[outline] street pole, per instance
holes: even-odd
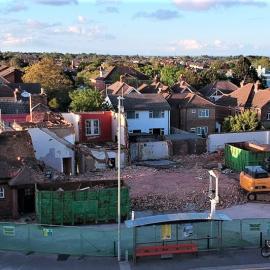
[[[120,95],[118,98],[118,141],[118,157],[117,161],[118,177],[118,261],[121,261],[121,118],[122,114],[121,101],[123,99]]]

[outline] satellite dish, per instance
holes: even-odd
[[[32,95],[31,94],[25,91],[24,90],[21,94],[21,96],[25,98],[28,98]]]

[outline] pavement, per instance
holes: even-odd
[[[263,270],[270,269],[270,258],[263,258],[260,254],[260,249],[247,249],[245,250],[228,250],[221,253],[199,253],[198,257],[191,255],[179,255],[175,256],[171,259],[162,260],[158,257],[140,258],[135,266],[132,262],[129,263],[124,261],[119,263],[117,262],[117,258],[105,257],[85,257],[63,256],[40,254],[35,254],[35,253],[27,255],[19,252],[0,252],[0,270],[56,270],[60,269],[71,270],[108,270],[176,270],[238,270],[242,269],[249,270]]]

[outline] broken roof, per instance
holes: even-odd
[[[124,97],[123,104],[124,108],[126,111],[131,110],[148,110],[146,111],[153,110],[170,110],[170,106],[169,104],[163,96],[156,94],[141,94],[139,95],[129,95]],[[117,109],[118,103],[118,97],[114,95],[107,95],[110,100],[114,108]]]
[[[26,166],[23,166],[19,171],[16,176],[11,179],[8,183],[11,186],[17,186],[24,185],[35,184],[44,182],[44,178],[35,171],[32,169]]]

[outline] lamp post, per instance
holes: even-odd
[[[117,251],[118,257],[118,261],[121,261],[121,123],[122,109],[121,102],[124,98],[120,96],[116,99],[118,99],[118,141],[118,157],[117,161],[118,177],[118,221],[118,253]]]

